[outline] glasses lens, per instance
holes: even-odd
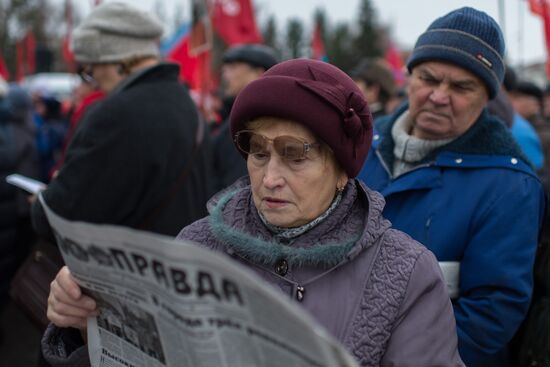
[[[262,136],[257,134],[252,133],[248,135],[250,136],[249,140],[249,154],[264,154],[267,150],[267,146],[268,142],[267,139]]]
[[[282,157],[288,160],[292,160],[303,159],[305,156],[305,149],[304,142],[292,137],[286,136],[281,136],[274,139],[274,147],[277,153]]]
[[[267,143],[266,139],[262,136],[245,130],[246,131],[241,131],[236,134],[235,141],[238,148],[243,152],[247,154],[253,154],[262,153],[266,151],[266,147]]]
[[[244,130],[239,132],[235,136],[235,142],[238,148],[246,154],[255,156],[256,157],[268,155],[268,145],[271,140],[259,134],[257,134],[251,131]],[[297,160],[305,158],[307,152],[306,147],[307,144],[300,140],[290,136],[279,136],[273,140],[273,148],[278,155],[287,160]]]
[[[78,74],[84,82],[92,84],[95,81],[93,77],[91,65],[85,65],[85,66],[81,66],[78,71]]]

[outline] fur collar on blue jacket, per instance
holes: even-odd
[[[473,126],[461,136],[449,143],[434,150],[419,163],[421,164],[433,162],[440,153],[445,152],[464,154],[487,155],[499,155],[510,156],[519,158],[525,162],[533,169],[532,164],[524,154],[504,123],[494,116],[489,114],[485,108]],[[378,149],[382,157],[388,166],[392,168],[394,161],[394,142],[391,133],[392,127],[399,116],[408,109],[408,104],[404,104],[393,114],[376,121],[375,128],[376,132],[380,135],[381,139]]]

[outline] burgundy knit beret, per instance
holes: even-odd
[[[313,132],[334,151],[336,159],[350,177],[356,177],[361,169],[369,151],[372,139],[372,117],[367,104],[361,92],[351,78],[335,66],[321,61],[302,59],[295,59],[276,64],[258,79],[248,84],[237,97],[231,112],[230,119],[232,136],[246,128],[246,123],[260,117],[276,117],[290,120],[303,124]]]

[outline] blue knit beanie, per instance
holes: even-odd
[[[407,64],[409,72],[417,65],[423,62],[438,60],[451,63],[467,70],[479,77],[486,84],[491,100],[497,94],[504,76],[505,68],[503,57],[505,49],[505,45],[502,33],[496,21],[485,13],[469,7],[463,7],[435,20],[417,41]]]

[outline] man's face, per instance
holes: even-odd
[[[264,71],[262,68],[256,68],[244,62],[230,62],[232,63],[227,63],[222,66],[222,78],[225,83],[225,88],[224,93],[228,96],[234,97],[238,95],[243,88],[248,84],[261,76]]]
[[[413,123],[412,134],[420,139],[435,140],[453,138],[461,135],[473,125],[488,102],[488,92],[482,81],[476,76],[463,68],[446,63],[432,61],[419,64],[412,71],[409,87],[409,110]]]
[[[543,114],[545,118],[546,119],[550,119],[550,94],[546,94],[544,95],[543,104]]]
[[[355,82],[363,94],[368,104],[373,104],[377,102],[379,102],[380,88],[378,85],[373,85],[369,86],[365,81],[360,79],[356,79]]]
[[[531,120],[542,114],[542,108],[538,98],[534,96],[516,92],[512,91],[509,95],[513,106],[515,111],[524,118],[528,120]]]

